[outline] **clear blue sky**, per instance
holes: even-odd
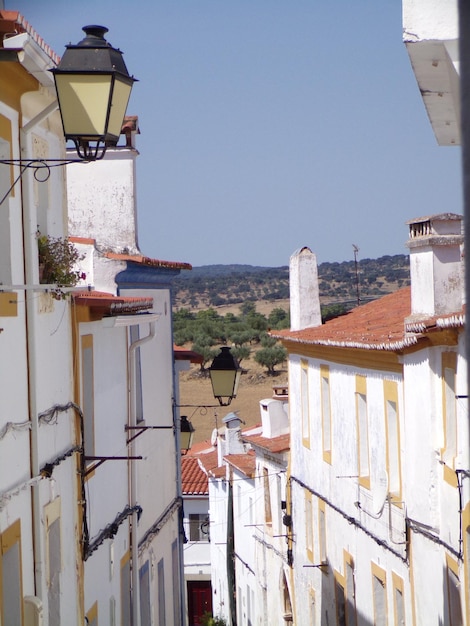
[[[407,219],[443,211],[462,212],[460,149],[437,146],[402,41],[401,0],[41,0],[5,0],[5,8],[19,10],[52,48],[61,55],[67,42],[78,43],[85,24],[101,24],[109,27],[108,42],[122,50],[130,73],[138,78],[127,113],[139,115],[138,203],[140,248],[146,256],[201,265],[217,263],[244,263],[267,266],[286,265],[295,249],[307,245],[317,254],[318,262],[352,260],[354,243],[359,247],[359,259],[406,253]]]

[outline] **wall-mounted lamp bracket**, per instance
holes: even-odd
[[[108,460],[142,460],[143,456],[113,456],[109,457],[89,456],[85,456],[84,459],[86,461],[96,461],[98,462],[86,469],[83,475],[85,477],[94,471],[98,467]]]
[[[134,440],[142,434],[148,430],[156,430],[165,429],[167,430],[172,429],[174,432],[175,428],[174,425],[162,426],[131,426],[125,425],[125,432],[132,431],[139,431],[134,435],[128,439],[127,439],[126,443],[128,444]]]
[[[27,170],[33,170],[33,175],[36,181],[41,182],[46,182],[49,178],[51,174],[51,169],[55,167],[61,167],[73,163],[86,163],[94,159],[89,159],[85,161],[82,159],[1,159],[0,164],[11,166],[20,166],[20,172],[4,195],[0,199],[0,205],[7,199],[11,192]]]

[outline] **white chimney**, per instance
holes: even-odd
[[[263,437],[268,438],[272,438],[289,433],[288,401],[282,401],[274,399],[265,399],[260,401],[260,409],[262,424],[262,429]]]
[[[218,451],[220,455],[219,466],[221,465],[221,460],[225,455],[234,454],[241,454],[245,453],[245,448],[241,438],[241,420],[235,412],[231,412],[224,417],[222,421],[225,425],[225,440],[221,440],[222,445],[218,445]]]
[[[298,330],[321,325],[321,316],[316,255],[307,247],[303,247],[292,255],[290,259],[290,273],[289,277],[290,289],[290,306],[291,330]]]
[[[415,219],[408,221],[410,237],[406,245],[410,251],[411,299],[411,312],[413,316],[428,316],[441,315],[461,311],[464,300],[463,268],[461,247],[463,243],[462,224],[462,216],[454,213],[445,213]]]

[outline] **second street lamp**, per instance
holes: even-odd
[[[241,369],[237,361],[230,351],[230,347],[224,346],[219,353],[214,359],[209,369],[214,397],[218,400],[221,406],[226,406],[230,405],[231,401],[236,397],[241,375]]]

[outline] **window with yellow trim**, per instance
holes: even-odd
[[[355,585],[354,562],[352,557],[348,552],[344,551],[344,576],[345,598],[345,622],[346,626],[357,626],[357,619],[355,597],[356,596]]]
[[[97,602],[95,602],[86,614],[87,625],[90,626],[98,626],[98,606]]]
[[[270,491],[270,482],[268,469],[265,466],[263,469],[263,477],[264,499],[265,518],[265,522],[268,526],[272,524],[272,511]]]
[[[320,372],[321,394],[322,437],[323,458],[326,462],[331,463],[332,439],[332,423],[331,410],[330,387],[330,373],[328,365],[320,365]]]
[[[23,624],[23,601],[22,580],[21,557],[21,524],[19,519],[8,528],[0,534],[0,624]]]
[[[61,586],[62,555],[61,532],[61,502],[59,496],[45,507],[46,535],[47,579],[48,599],[48,622],[49,626],[61,626],[60,608]]]
[[[446,554],[446,562],[447,566],[446,571],[447,595],[448,601],[448,613],[447,620],[444,622],[449,626],[462,626],[463,622],[462,606],[460,593],[461,585],[459,575],[459,567],[458,562]]]
[[[306,543],[307,558],[313,563],[314,546],[313,548],[313,517],[312,498],[312,494],[307,490],[305,490],[305,521]]]
[[[391,497],[392,501],[401,502],[401,464],[400,441],[399,415],[398,408],[398,392],[397,383],[390,381],[384,381],[384,391],[386,434],[386,463],[388,479],[388,491]]]
[[[386,572],[376,564],[372,562],[372,590],[374,613],[374,626],[387,626],[388,622],[387,615],[388,608],[387,607]]]
[[[369,445],[368,419],[366,385],[366,377],[358,375],[356,378],[356,412],[357,434],[358,475],[360,484],[365,487],[370,488],[370,468]]]
[[[335,604],[336,610],[336,622],[338,626],[347,626],[346,617],[346,602],[345,591],[344,578],[339,572],[335,570],[334,573]]]
[[[12,188],[0,209],[0,281],[5,284],[11,284],[12,280],[12,240],[10,211],[15,209],[9,206],[8,196],[12,197],[16,194],[13,186],[14,177],[13,166],[8,167],[3,164],[0,168],[0,202],[9,189]],[[11,120],[0,113],[0,159],[9,159],[13,158],[12,149],[12,124]]]
[[[456,391],[456,353],[450,352],[444,352],[442,355],[442,403],[443,417],[444,445],[442,451],[442,459],[448,467],[455,469],[455,458],[457,454],[457,414]]]
[[[327,547],[326,524],[326,520],[325,503],[321,500],[319,500],[318,517],[319,546],[319,553],[321,563],[327,563]],[[327,573],[327,568],[322,568],[322,572]]]
[[[392,572],[393,598],[394,626],[406,626],[405,606],[404,599],[404,583],[402,578],[398,576],[395,572]]]
[[[309,374],[308,361],[302,358],[301,363],[301,404],[302,426],[302,441],[304,446],[310,447],[310,417],[309,404],[310,400],[309,393]]]
[[[85,335],[81,337],[81,353],[82,375],[82,392],[81,397],[84,425],[84,450],[86,456],[94,456],[95,452],[94,413],[94,378],[93,335]]]
[[[128,552],[121,558],[120,567],[120,590],[121,612],[121,626],[126,626],[131,623],[132,616],[130,592],[131,586],[130,552]]]

